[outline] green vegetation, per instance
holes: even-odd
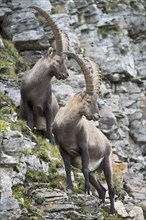
[[[26,148],[25,146],[23,151],[25,155],[30,155],[31,153],[31,152],[30,148],[26,146]]]
[[[34,188],[30,186],[26,187],[23,185],[21,184],[19,184],[12,187],[13,196],[19,201],[17,202],[19,202],[22,209],[22,213],[24,217],[26,214],[26,220],[27,218],[28,211],[30,213],[29,216],[31,215],[31,219],[36,220],[42,220],[43,213],[40,209],[36,208],[37,207],[33,205],[33,201],[37,201],[35,200],[39,198],[35,198],[34,194],[33,193]],[[39,200],[40,202],[40,199]]]
[[[23,58],[20,56],[13,43],[7,40],[4,40],[3,38],[3,40],[5,47],[2,51],[1,49],[0,58],[0,69],[1,77],[3,77],[4,76],[9,78],[10,79],[16,79],[16,73],[22,71],[22,72],[27,70],[28,69],[28,65],[24,62]]]
[[[111,0],[107,1],[107,2],[105,6],[106,7],[106,11],[109,13],[116,11],[118,11],[124,9],[124,5],[125,7],[129,5],[128,4],[127,2],[126,5],[120,0]]]
[[[53,165],[54,163],[56,167],[59,167],[63,165],[62,160],[57,146],[54,146],[49,143],[48,139],[47,139],[40,135],[34,132],[35,133],[30,132],[31,135],[38,145],[39,145],[39,150],[37,147],[37,149],[33,151],[33,154],[37,156],[39,158],[46,162],[47,162],[53,161]]]
[[[5,131],[6,127],[7,127],[7,123],[4,121],[0,121],[0,131]]]
[[[36,182],[41,183],[41,182],[46,183],[48,182],[48,176],[45,172],[41,171],[36,171],[29,168],[27,168],[26,177],[25,176],[26,181],[30,182],[28,183],[32,182]]]
[[[0,93],[0,118],[1,120],[5,118],[2,117],[6,114],[6,115],[9,114],[13,114],[15,111],[15,106],[11,98],[10,98],[6,95],[4,95],[1,91]]]
[[[37,17],[40,24],[40,25],[44,26],[43,25],[47,23],[46,19],[42,16],[41,15],[37,15],[39,16]]]
[[[64,11],[64,5],[63,4],[61,5],[57,5],[57,6],[52,8],[52,12],[53,14],[64,13],[65,9]]]
[[[41,136],[33,134],[33,137],[38,144],[39,145],[38,149],[33,150],[33,154],[40,159],[44,161],[49,163],[49,170],[47,176],[48,177],[42,177],[44,180],[44,182],[48,182],[49,183],[49,187],[54,189],[55,188],[61,189],[65,190],[66,186],[66,179],[65,174],[58,175],[57,169],[64,167],[63,166],[63,162],[59,152],[59,150],[57,146],[52,146],[48,141],[48,140]]]
[[[120,182],[116,176],[116,175],[113,174],[113,180],[116,192],[117,195],[118,193],[118,198],[121,200],[123,200],[126,193],[124,189],[122,184]]]
[[[111,26],[107,26],[99,27],[97,31],[97,34],[102,36],[103,37],[107,37],[109,33],[110,34],[113,34],[111,35],[116,34],[120,32],[120,28],[118,26],[114,25],[109,25]]]
[[[26,132],[28,130],[27,127],[26,122],[22,120],[18,119],[17,118],[17,114],[16,112],[17,110],[11,98],[10,98],[6,95],[4,95],[1,91],[0,93],[0,130],[5,130],[6,132],[6,128],[9,126],[11,130],[16,130],[22,132]]]
[[[136,10],[137,8],[138,10],[138,2],[135,0],[131,0],[129,3],[131,7],[132,8]]]
[[[104,212],[104,207],[103,209],[99,209],[100,212],[102,212],[105,220],[123,220],[123,218],[117,215],[114,216],[107,213],[109,212],[105,211]]]
[[[10,128],[12,129],[10,130],[16,130],[22,132],[26,131],[27,127],[26,121],[20,119],[16,119],[18,120],[14,122],[11,122]]]

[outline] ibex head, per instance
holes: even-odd
[[[99,108],[98,110],[97,101],[97,95],[95,95],[95,94],[91,96],[86,93],[87,92],[82,92],[81,94],[80,92],[82,99],[82,105],[80,107],[80,111],[79,111],[81,115],[86,117],[89,120],[98,120],[100,117]]]
[[[49,60],[48,65],[49,66],[49,70],[52,74],[51,75],[56,77],[56,79],[61,80],[59,79],[63,79],[63,80],[67,78],[69,76],[67,68],[65,64],[65,57],[61,56],[60,56],[54,52],[53,48],[51,46],[48,50],[47,59]]]
[[[48,49],[48,60],[50,60],[51,58],[52,64],[51,62],[52,68],[52,72],[57,79],[66,79],[69,75],[67,69],[65,65],[65,59],[62,53],[62,52],[67,51],[68,51],[69,47],[69,40],[67,34],[59,30],[58,26],[57,25],[50,16],[47,12],[40,8],[36,6],[31,6],[28,8],[32,8],[38,11],[47,21],[54,35],[56,46],[55,51],[51,48]]]
[[[92,61],[86,59],[86,60],[75,54],[70,52],[66,52],[62,53],[65,54],[74,59],[78,64],[82,70],[83,73],[85,78],[86,86],[86,90],[81,92],[77,95],[79,98],[79,110],[80,114],[86,116],[87,119],[90,120],[95,120],[99,119],[100,115],[99,110],[97,104],[97,99],[99,91],[100,83],[101,79],[100,78],[100,72],[96,64]]]

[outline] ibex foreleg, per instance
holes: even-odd
[[[89,168],[88,170],[89,162],[89,154],[88,149],[86,145],[84,145],[84,147],[82,149],[81,154],[82,166],[82,170],[85,180],[85,193],[89,195],[90,195],[90,189],[89,174]]]
[[[31,108],[27,102],[24,104],[25,108],[27,121],[27,124],[32,131],[34,127],[34,117],[33,112]]]
[[[71,177],[71,159],[69,154],[60,147],[59,146],[60,153],[63,159],[65,167],[66,174],[67,180],[67,190],[72,192],[73,190],[73,185]]]
[[[49,139],[51,144],[55,145],[56,143],[55,144],[55,139],[52,132],[52,124],[51,126],[52,120],[52,114],[53,114],[51,110],[52,109],[47,110],[49,109],[45,110],[46,125],[46,129],[45,136],[47,136]]]

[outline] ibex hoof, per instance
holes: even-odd
[[[88,197],[88,195],[92,195],[92,192],[90,191],[86,191],[85,193]]]
[[[98,207],[101,208],[103,207],[104,203],[102,199],[101,198],[98,204]]]
[[[70,194],[74,193],[73,192],[73,190],[69,189],[67,189],[67,193]]]
[[[109,214],[112,215],[116,215],[116,213],[117,213],[115,209],[113,208],[112,210],[111,208]]]

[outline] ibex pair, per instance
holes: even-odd
[[[51,143],[54,143],[51,127],[54,118],[53,128],[53,132],[58,143],[61,155],[64,161],[67,178],[67,189],[72,191],[73,187],[71,176],[71,165],[72,165],[82,170],[85,180],[85,192],[89,194],[90,192],[90,183],[95,187],[99,195],[102,204],[104,203],[106,190],[104,188],[96,178],[96,172],[100,167],[104,172],[108,186],[111,205],[110,209],[110,213],[115,213],[114,200],[114,189],[112,181],[112,165],[111,160],[112,148],[110,143],[101,131],[91,124],[88,120],[97,120],[99,116],[98,106],[96,105],[100,83],[100,78],[99,73],[96,67],[92,62],[86,61],[88,65],[79,57],[77,55],[68,52],[64,53],[75,59],[82,69],[86,83],[86,91],[77,93],[67,104],[67,105],[59,110],[56,99],[52,92],[50,82],[52,77],[54,76],[58,79],[63,79],[69,76],[64,62],[63,51],[68,51],[68,42],[65,36],[58,28],[47,13],[37,7],[33,7],[41,13],[48,21],[54,33],[56,42],[56,54],[48,54],[38,61],[34,67],[23,77],[21,87],[21,114],[27,121],[30,128],[36,127],[40,127],[39,121],[41,117],[39,116],[45,116],[46,120],[46,129]],[[57,112],[56,118],[54,117]],[[84,115],[87,119],[83,118]]]
[[[54,76],[58,79],[66,79],[69,75],[65,63],[65,59],[63,56],[62,52],[68,50],[68,39],[65,33],[61,32],[56,24],[48,14],[43,10],[35,6],[31,6],[35,9],[44,17],[45,17],[53,32],[55,38],[56,44],[56,52],[54,53],[50,47],[47,54],[43,57],[35,64],[33,68],[28,71],[23,77],[21,83],[21,98],[20,111],[21,117],[27,121],[28,126],[32,129],[35,127],[39,130],[45,130],[45,134],[49,139],[52,144],[56,144],[52,132],[52,122],[59,108],[55,95],[52,93],[51,82],[52,77]]]

